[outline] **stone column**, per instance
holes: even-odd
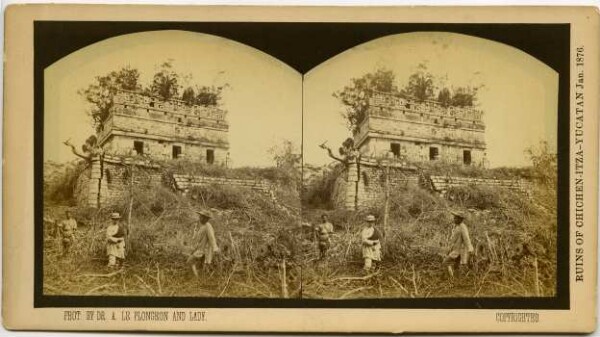
[[[91,207],[99,207],[100,205],[98,204],[100,191],[100,185],[102,173],[101,170],[101,163],[99,157],[92,158],[90,177],[88,191],[88,205]]]
[[[357,164],[354,160],[348,164],[347,168],[346,189],[345,208],[349,210],[356,210],[356,189],[358,182],[358,173]]]

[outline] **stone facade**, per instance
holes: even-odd
[[[408,185],[417,186],[419,182],[419,177],[414,169],[399,165],[390,165],[383,167],[377,165],[373,163],[363,162],[360,167],[360,179],[357,184],[357,194],[356,207],[360,208],[372,205],[375,202],[380,201],[385,194],[386,183],[390,191],[399,188],[405,187]]]
[[[221,185],[261,192],[269,195],[274,199],[272,184],[267,180],[240,179],[177,174],[167,175],[161,169],[161,167],[146,160],[127,157],[105,155],[102,160],[98,157],[92,159],[89,165],[80,175],[76,184],[75,197],[79,205],[83,205],[91,207],[101,207],[128,196],[132,186],[152,186],[165,185],[185,195],[193,186],[204,186]]]
[[[419,177],[415,168],[396,162],[377,162],[373,160],[362,159],[360,161],[347,165],[344,170],[337,178],[334,187],[332,195],[332,203],[335,208],[356,209],[370,206],[379,201],[385,194],[386,184],[391,189],[408,186],[409,184],[415,186],[419,183]]]
[[[531,185],[528,181],[517,179],[513,180],[448,176],[423,175],[416,169],[399,164],[382,165],[378,163],[363,160],[353,169],[348,165],[336,179],[332,196],[332,203],[335,208],[341,208],[353,210],[374,206],[384,201],[386,184],[391,191],[398,188],[402,188],[411,185],[415,187],[419,186],[433,192],[444,196],[450,188],[461,186],[482,186],[512,190],[519,193],[530,194]]]
[[[99,143],[106,153],[118,155],[141,155],[156,159],[169,159],[186,158],[191,160],[226,165],[229,147],[228,136],[229,125],[226,119],[226,111],[214,107],[192,106],[186,105],[183,101],[175,99],[164,101],[154,97],[135,92],[119,91],[114,98],[114,104],[98,136]]]
[[[105,155],[101,160],[99,156],[92,159],[88,167],[80,175],[76,184],[75,197],[79,205],[84,205],[92,207],[98,207],[119,199],[128,194],[132,185],[147,186],[158,185],[162,183],[162,175],[158,166],[142,160],[138,160],[109,155]]]
[[[521,179],[517,180],[480,178],[459,177],[445,176],[433,176],[433,175],[428,178],[432,190],[439,193],[444,194],[453,187],[464,186],[468,185],[483,186],[498,188],[502,188],[524,193],[528,193],[531,189],[531,183]]]
[[[222,185],[237,188],[242,188],[259,191],[265,193],[270,194],[272,190],[272,186],[269,182],[264,180],[242,179],[238,179],[219,177],[197,176],[191,175],[173,174],[173,180],[175,189],[180,191],[186,195],[192,187],[203,187],[215,185]]]
[[[482,119],[483,112],[472,108],[444,107],[435,101],[419,102],[390,94],[376,93],[370,100],[369,108],[354,137],[354,142],[363,157],[378,157],[383,158],[396,157],[412,162],[439,161],[469,165],[486,166],[485,126]]]

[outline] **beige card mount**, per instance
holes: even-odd
[[[596,7],[379,7],[359,8],[82,5],[13,5],[6,9],[4,120],[3,323],[7,329],[30,330],[397,333],[410,332],[589,332],[596,329],[598,120],[598,47],[600,24]]]

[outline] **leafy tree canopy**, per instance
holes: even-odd
[[[436,89],[435,82],[435,77],[429,72],[425,63],[418,64],[417,71],[410,75],[408,81],[407,85],[402,89],[401,93],[405,96],[411,97],[420,101],[428,100],[433,98],[435,89]]]
[[[476,101],[477,97],[477,93],[478,87],[473,87],[467,86],[465,87],[459,87],[455,88],[450,102],[452,106],[463,107],[469,107],[474,105]]]
[[[537,146],[532,146],[526,149],[525,153],[529,158],[533,166],[534,178],[551,188],[548,190],[555,190],[557,182],[557,155],[555,150],[551,150],[549,144],[545,141],[541,141]]]
[[[179,93],[180,88],[179,81],[180,75],[174,71],[173,67],[172,60],[168,60],[161,65],[158,72],[154,74],[153,81],[149,88],[149,91],[152,95],[157,96],[164,100],[167,100],[172,98],[176,98]]]
[[[222,97],[222,93],[223,89],[230,86],[226,84],[221,86],[197,86],[195,100],[195,104],[203,106],[218,106]]]
[[[101,130],[105,120],[108,118],[110,110],[114,103],[114,96],[118,90],[140,90],[139,79],[140,74],[137,69],[126,66],[117,71],[113,71],[103,76],[97,76],[94,82],[86,88],[78,92],[92,105],[89,113],[98,132]]]
[[[143,90],[140,81],[140,73],[138,69],[127,66],[102,76],[97,76],[91,84],[78,92],[91,106],[89,112],[97,132],[101,131],[106,120],[109,116],[114,103],[114,96],[120,90],[134,91],[148,95],[158,97],[164,100],[179,98],[189,105],[219,106],[222,95],[222,91],[230,85],[226,83],[219,86],[212,85],[208,86],[189,86],[179,95],[182,88],[179,82],[188,80],[188,76],[184,76],[175,71],[172,60],[167,60],[160,65],[154,75],[150,84]]]
[[[379,69],[372,73],[365,74],[361,77],[351,79],[351,84],[345,87],[341,90],[334,93],[333,96],[339,99],[346,108],[342,115],[347,120],[349,129],[354,133],[358,132],[357,128],[364,118],[369,107],[369,101],[375,92],[398,93],[398,89],[395,83],[395,75],[391,70],[383,69]]]
[[[268,150],[271,155],[272,155],[276,165],[279,168],[284,168],[288,169],[295,168],[299,167],[301,163],[302,157],[298,152],[295,145],[292,141],[285,139],[280,146],[274,146]]]
[[[446,76],[437,77],[430,73],[425,63],[420,63],[413,74],[409,76],[405,85],[399,91],[396,82],[396,77],[392,70],[384,69],[378,69],[374,72],[366,74],[360,77],[351,79],[350,83],[341,90],[334,92],[333,96],[337,98],[344,107],[343,115],[351,132],[355,135],[358,131],[358,127],[366,116],[371,99],[376,92],[388,93],[419,101],[431,100],[435,99],[444,107],[454,106],[459,107],[470,107],[476,104],[478,91],[483,85],[450,88],[443,86],[438,91],[438,84],[446,82]]]
[[[447,107],[451,105],[452,101],[452,94],[448,88],[443,88],[439,91],[438,95],[437,100],[442,106]]]

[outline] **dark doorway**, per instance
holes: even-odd
[[[400,144],[396,143],[391,143],[390,145],[390,149],[393,154],[393,156],[397,158],[398,157],[400,156]]]
[[[141,141],[134,141],[134,149],[137,155],[143,155],[144,153],[144,143]]]
[[[214,150],[210,149],[207,149],[206,152],[206,160],[208,164],[213,164],[214,162]]]
[[[438,160],[439,156],[439,149],[436,147],[430,147],[429,150],[429,158],[431,161],[436,160]]]
[[[471,151],[469,150],[464,150],[463,153],[463,163],[466,165],[471,165]]]
[[[172,148],[172,158],[175,159],[179,158],[181,154],[181,146],[174,145]]]

